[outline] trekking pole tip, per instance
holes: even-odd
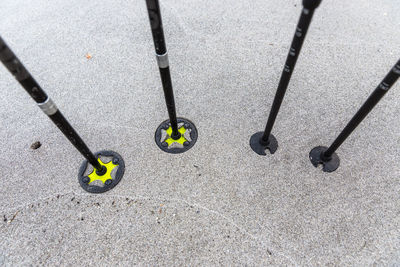
[[[274,135],[270,134],[267,142],[262,139],[264,132],[258,132],[254,134],[253,134],[250,139],[250,146],[256,154],[266,156],[266,151],[268,149],[272,155],[275,153],[278,147],[278,142]]]
[[[176,154],[185,152],[194,146],[196,142],[198,137],[198,133],[196,127],[192,122],[187,119],[183,118],[177,118],[178,128],[178,135],[175,136],[173,133],[172,127],[169,119],[161,123],[157,129],[155,133],[155,141],[158,147],[163,151],[169,153]]]
[[[87,171],[90,164],[86,159],[82,164],[78,174],[78,180],[82,188],[86,191],[90,193],[103,193],[115,187],[119,183],[122,178],[124,174],[125,168],[125,164],[123,158],[117,153],[113,151],[101,151],[94,154],[98,160],[102,167],[100,170],[96,169],[93,165],[93,170],[87,175]],[[107,161],[103,162],[100,156],[110,159]]]
[[[309,158],[314,167],[318,167],[318,165],[322,164],[323,166],[322,170],[325,172],[332,172],[336,170],[339,166],[340,164],[340,160],[337,154],[333,153],[329,158],[324,155],[325,151],[329,148],[322,146],[317,146],[311,150],[309,154]]]

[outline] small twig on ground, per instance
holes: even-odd
[[[15,218],[19,212],[19,210],[17,211],[16,212],[12,217],[10,220],[9,219],[7,223],[10,224]]]

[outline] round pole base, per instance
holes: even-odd
[[[250,146],[256,154],[266,156],[266,151],[268,149],[272,155],[275,153],[278,147],[278,142],[274,135],[270,134],[269,138],[267,143],[263,142],[262,137],[264,133],[265,132],[258,132],[254,134],[253,134],[250,139]]]
[[[91,166],[86,159],[81,166],[78,175],[78,179],[79,183],[84,190],[90,193],[103,193],[110,190],[116,186],[121,180],[125,170],[125,166],[123,158],[117,153],[112,151],[101,151],[94,154],[97,159],[101,165],[105,167],[106,171],[101,173],[92,168],[92,172],[88,173],[88,167]],[[111,158],[108,160],[103,160],[105,158]],[[102,160],[101,157],[104,157]]]
[[[157,129],[155,133],[155,141],[158,147],[163,151],[169,153],[176,154],[185,152],[192,148],[196,142],[198,137],[198,132],[194,124],[190,120],[182,118],[177,118],[178,126],[178,130],[180,134],[179,138],[173,138],[172,133],[172,128],[169,120],[162,122]]]
[[[339,166],[340,164],[340,160],[337,154],[335,153],[332,154],[331,158],[327,159],[323,157],[323,153],[329,148],[323,146],[319,146],[314,148],[310,151],[309,156],[311,163],[315,166],[313,167],[318,167],[319,163],[323,165],[323,171],[326,172],[332,172],[336,170]]]

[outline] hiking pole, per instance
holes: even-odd
[[[195,125],[189,120],[182,118],[177,118],[173,91],[169,65],[168,55],[166,47],[159,4],[158,0],[146,0],[151,29],[155,48],[156,56],[162,83],[167,108],[169,116],[169,120],[162,122],[155,132],[155,141],[161,150],[170,153],[182,153],[190,149],[196,143],[198,134]]]
[[[274,135],[271,132],[282,102],[297,60],[308,29],[312,19],[315,10],[321,2],[321,0],[303,0],[303,7],[302,11],[291,46],[289,53],[287,57],[277,90],[275,96],[264,132],[258,132],[252,135],[250,139],[250,145],[254,152],[260,155],[266,155],[265,150],[269,149],[270,153],[274,154],[278,147],[278,142]]]
[[[19,60],[0,36],[0,60],[32,98],[36,101],[41,110],[52,120],[61,131],[86,159],[81,166],[78,175],[79,182],[83,189],[91,193],[100,193],[108,191],[118,184],[123,175],[125,167],[123,159],[118,153],[111,151],[101,151],[93,154],[86,145],[77,133],[67,121],[51,99],[47,95]],[[103,162],[100,156],[112,158],[109,162]],[[114,170],[114,179],[110,174],[117,166],[116,173]],[[93,167],[92,172],[88,166],[88,161]],[[96,181],[101,181],[100,186]]]
[[[323,146],[319,146],[312,149],[309,155],[312,164],[316,167],[322,163],[324,172],[333,172],[338,168],[340,164],[340,160],[338,156],[335,152],[346,139],[362,121],[392,86],[396,82],[400,75],[400,58],[399,60],[365,102],[334,141],[329,148]]]

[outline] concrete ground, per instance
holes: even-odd
[[[165,154],[154,143],[154,130],[167,116],[144,0],[85,1],[79,0],[3,0],[0,9],[0,33],[46,91],[93,151],[111,149],[123,155],[126,166],[125,176],[118,186],[105,194],[91,195],[82,190],[77,181],[77,173],[83,158],[40,110],[4,67],[0,66],[0,141],[0,164],[2,185],[0,189],[0,265],[60,265],[64,266],[103,265],[207,265],[400,266],[400,119],[400,83],[396,84],[375,109],[338,151],[342,164],[336,172],[327,174],[311,165],[307,155],[313,147],[330,143],[399,58],[400,3],[396,0],[346,0],[324,1],[316,12],[273,132],[281,145],[275,155],[263,157],[253,153],[248,144],[251,134],[264,128],[266,120],[301,9],[301,0],[268,1],[264,0],[162,0],[161,4],[178,114],[193,121],[199,130],[199,140],[189,152],[177,155]],[[38,140],[43,145],[35,151],[29,147]],[[88,52],[93,56],[89,61],[85,56]]]

